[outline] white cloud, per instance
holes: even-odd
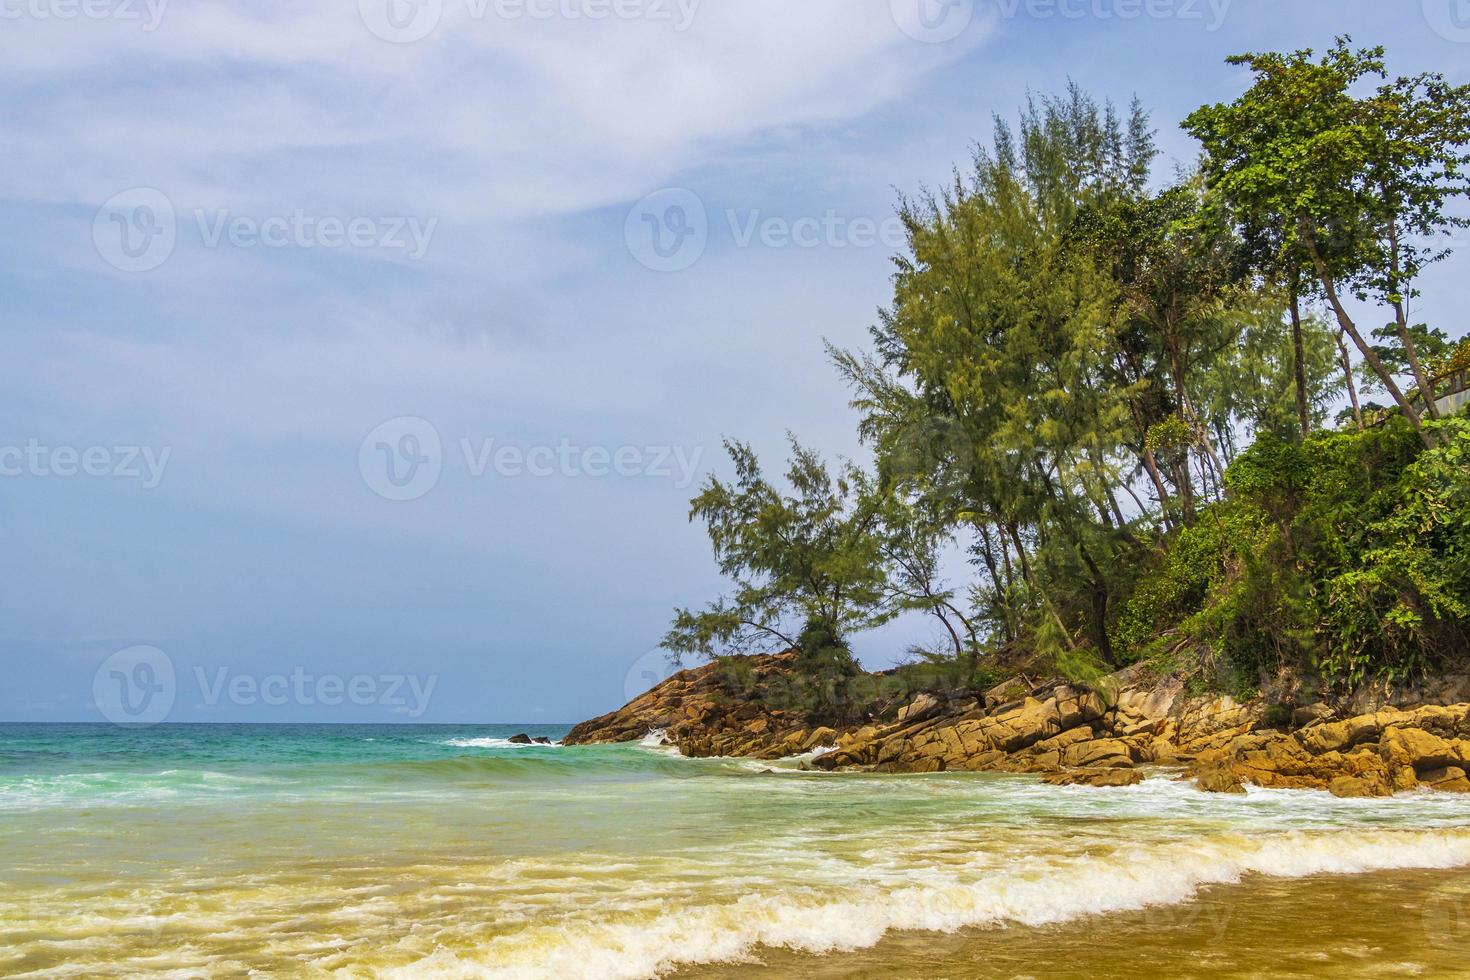
[[[155,32],[125,21],[10,20],[0,44],[0,77],[23,92],[22,109],[0,125],[10,196],[44,201],[98,204],[125,185],[157,186],[183,206],[306,204],[339,209],[397,209],[469,220],[503,220],[577,211],[638,196],[714,151],[774,127],[831,123],[851,118],[902,94],[918,76],[980,38],[978,25],[967,39],[942,47],[914,42],[895,27],[887,0],[746,0],[698,3],[687,31],[659,21],[474,18],[470,0],[445,0],[442,21],[430,36],[414,44],[388,44],[367,31],[354,3],[200,3],[169,3]]]

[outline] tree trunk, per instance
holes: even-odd
[[[1421,366],[1408,326],[1406,312],[1399,288],[1400,266],[1398,236],[1396,222],[1391,219],[1389,225],[1392,285],[1392,306],[1395,312],[1395,323],[1417,386],[1425,404],[1425,413],[1433,420],[1439,417],[1431,380]]]
[[[1007,642],[1013,642],[1017,637],[1017,630],[1014,623],[1014,599],[1015,593],[1014,572],[1010,556],[1010,548],[1004,535],[997,528],[997,537],[1000,548],[1003,569],[1005,576],[1005,588],[1002,606],[1005,619]]]
[[[1170,360],[1170,371],[1176,390],[1176,394],[1184,417],[1198,433],[1205,451],[1218,472],[1223,472],[1223,467],[1207,428],[1200,420],[1192,400],[1188,394],[1179,341],[1171,313],[1165,319],[1165,328],[1163,333]]]
[[[1339,354],[1339,359],[1355,420],[1357,431],[1361,432],[1364,428],[1363,417],[1354,380],[1349,352],[1343,338],[1343,332],[1340,328],[1334,335]]]
[[[1307,388],[1304,348],[1300,310],[1300,271],[1293,263],[1290,279],[1290,311],[1294,357],[1295,386],[1301,436],[1304,441],[1310,431],[1310,418]]]
[[[1317,275],[1341,328],[1353,341],[1360,353],[1394,400],[1426,446],[1433,449],[1435,441],[1424,431],[1420,417],[1406,398],[1391,374],[1363,338],[1354,322],[1343,307],[1331,274],[1316,247],[1314,235],[1304,220],[1302,226],[1306,243],[1312,257]]]
[[[1153,451],[1145,445],[1143,451],[1142,458],[1145,468],[1158,495],[1162,514],[1166,530],[1172,530],[1175,525],[1172,515],[1171,499],[1163,482]]]

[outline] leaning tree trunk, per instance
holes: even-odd
[[[1295,386],[1301,436],[1304,441],[1310,431],[1310,417],[1308,399],[1303,336],[1300,309],[1300,272],[1293,264],[1290,286],[1290,311],[1294,359]]]
[[[1317,275],[1341,328],[1351,338],[1361,354],[1394,400],[1426,446],[1433,449],[1435,442],[1423,428],[1422,420],[1371,346],[1367,344],[1354,322],[1345,309],[1337,292],[1333,278],[1318,250],[1311,229],[1303,222],[1304,236],[1312,258]]]
[[[1334,338],[1339,352],[1339,363],[1343,372],[1346,389],[1349,396],[1354,416],[1357,431],[1361,432],[1364,428],[1363,416],[1354,380],[1349,352],[1343,338],[1344,332],[1340,329],[1335,332]]]

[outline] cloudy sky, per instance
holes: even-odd
[[[1245,79],[1222,58],[1240,50],[1328,45],[1337,32],[1387,46],[1395,71],[1441,70],[1464,82],[1470,65],[1470,10],[1450,0],[1026,0],[0,0],[0,324],[0,507],[0,720],[101,720],[133,684],[166,692],[170,720],[572,721],[613,708],[660,669],[654,649],[674,605],[699,604],[720,591],[702,530],[685,521],[692,484],[721,464],[720,439],[739,436],[774,458],[788,429],[832,454],[859,454],[845,392],[824,358],[821,340],[860,345],[887,295],[895,195],[940,182],[1029,90],[1055,91],[1071,80],[1123,103],[1136,93],[1154,113],[1166,170],[1195,154],[1176,122],[1199,103],[1234,97]],[[1470,305],[1463,250],[1427,280],[1429,314]],[[884,666],[926,627],[907,623],[861,641],[865,662]]]

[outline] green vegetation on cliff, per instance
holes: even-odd
[[[835,471],[794,442],[786,490],[768,481],[749,447],[731,444],[736,483],[712,479],[692,504],[735,591],[705,611],[679,610],[665,644],[677,655],[794,647],[810,673],[839,678],[850,669],[849,638],[906,610],[930,614],[938,642],[914,653],[979,685],[996,659],[1037,655],[1079,680],[1144,659],[1198,671],[1207,684],[1246,691],[1286,674],[1328,684],[1415,673],[1470,655],[1470,421],[1442,417],[1434,402],[1470,355],[1441,327],[1411,321],[1421,270],[1448,255],[1447,237],[1468,224],[1446,209],[1467,192],[1470,90],[1429,74],[1387,81],[1381,49],[1352,50],[1344,38],[1319,60],[1310,52],[1241,56],[1256,82],[1236,103],[1201,108],[1184,123],[1205,149],[1198,168],[1158,183],[1151,123],[1137,102],[1125,112],[1077,91],[1033,99],[948,186],[900,202],[908,242],[869,351],[829,350],[853,393],[873,471],[845,463]],[[946,580],[942,556],[956,546],[970,558],[964,581]],[[1392,410],[1374,412],[1359,393],[1388,395]],[[1358,320],[1382,312],[1384,326],[1367,330]],[[1323,428],[1345,402],[1340,429]]]

